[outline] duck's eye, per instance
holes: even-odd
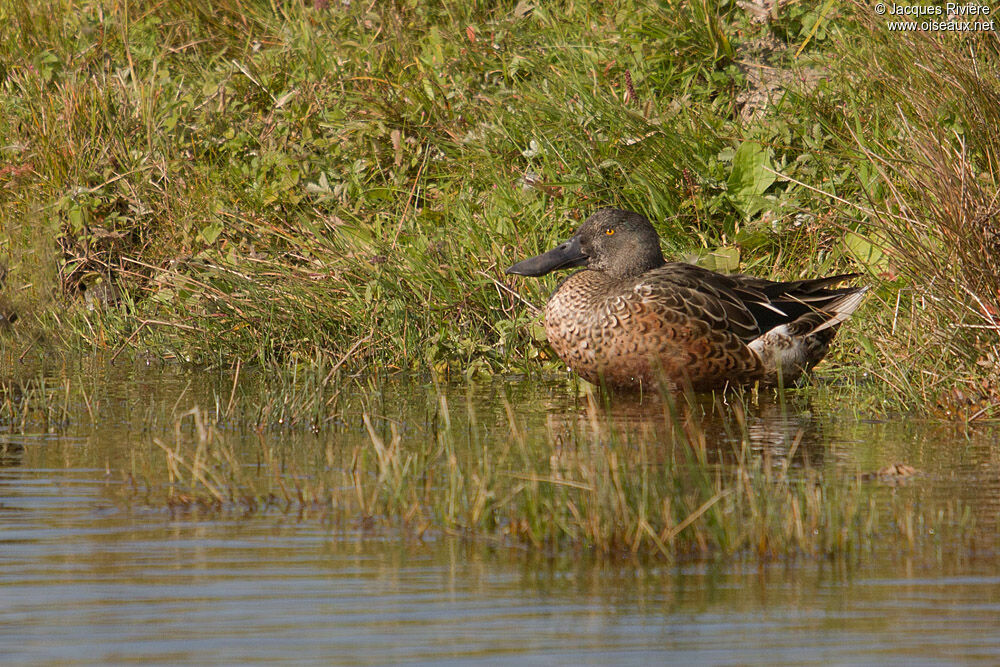
[[[605,230],[605,234],[609,236],[613,235],[615,232],[616,231],[612,228],[606,228]]]

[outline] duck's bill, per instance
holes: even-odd
[[[588,257],[581,249],[579,238],[575,237],[542,254],[517,263],[507,269],[505,273],[526,276],[541,276],[558,269],[581,266],[586,264]]]

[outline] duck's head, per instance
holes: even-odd
[[[620,209],[604,208],[591,215],[577,230],[572,238],[543,254],[522,261],[508,268],[506,273],[527,276],[541,276],[558,269],[576,267],[581,267],[605,273],[614,278],[632,278],[665,263],[660,247],[658,235],[650,222],[642,215]]]

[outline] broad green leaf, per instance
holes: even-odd
[[[725,273],[733,273],[739,268],[740,256],[740,248],[733,246],[728,246],[712,250],[699,255],[697,262],[699,266],[718,272]]]
[[[224,227],[221,221],[214,221],[200,230],[199,235],[201,239],[208,244],[214,243],[221,233]]]
[[[765,203],[761,196],[777,180],[773,170],[772,151],[755,142],[744,142],[737,150],[733,157],[733,165],[728,182],[728,194],[734,205],[748,218],[761,209]]]
[[[888,258],[884,251],[873,241],[855,232],[849,232],[845,235],[844,242],[850,254],[858,263],[875,273],[879,273],[888,268]]]

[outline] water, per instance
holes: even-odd
[[[272,512],[244,517],[238,511],[200,514],[127,499],[128,471],[140,476],[153,439],[170,440],[173,415],[200,404],[210,413],[227,409],[231,396],[265,396],[271,380],[246,374],[234,394],[231,377],[164,370],[97,368],[73,378],[67,393],[56,376],[51,395],[69,395],[64,404],[0,432],[0,555],[0,647],[4,663],[199,663],[277,662],[355,664],[472,662],[532,664],[935,663],[1000,661],[1000,577],[996,533],[1000,439],[996,430],[899,420],[873,424],[792,405],[783,412],[762,404],[747,415],[755,452],[779,458],[795,446],[815,464],[872,470],[900,460],[920,469],[921,477],[898,488],[920,504],[936,497],[958,497],[987,535],[975,549],[944,548],[936,555],[889,547],[849,562],[806,558],[765,564],[748,558],[671,564],[593,559],[569,552],[550,556],[445,537],[370,529],[356,522]],[[546,424],[547,439],[586,415],[569,386],[523,382],[512,389],[497,384],[439,390],[423,385],[383,384],[345,400],[328,422],[315,428],[271,426],[263,437],[296,451],[319,451],[329,439],[365,436],[355,409],[362,404],[415,438],[425,431],[443,392],[458,414],[473,405],[480,432],[504,438],[505,400],[530,424]],[[258,437],[244,423],[256,413],[238,398],[227,430],[248,448]],[[656,435],[658,424],[622,407],[618,427]],[[721,426],[711,437],[727,438]]]

